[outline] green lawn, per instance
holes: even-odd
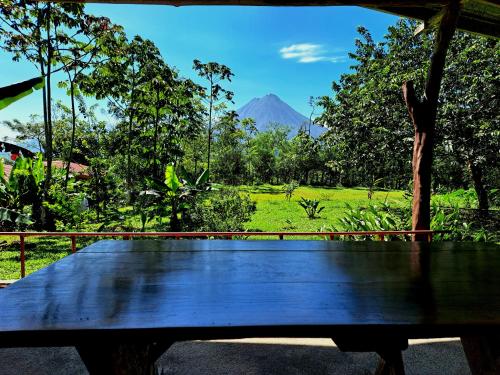
[[[318,231],[323,227],[338,226],[338,220],[344,213],[346,202],[352,206],[364,206],[369,203],[368,190],[363,188],[325,188],[299,187],[294,193],[290,202],[286,200],[280,186],[263,185],[256,187],[241,186],[241,191],[248,193],[257,204],[257,209],[251,221],[244,226],[250,231]],[[297,203],[301,197],[320,200],[320,205],[325,207],[317,219],[309,219],[301,206]],[[390,204],[404,204],[403,191],[376,191],[372,197],[372,202],[387,200]]]

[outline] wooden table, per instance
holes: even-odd
[[[39,271],[0,291],[0,346],[76,346],[91,374],[134,374],[151,373],[155,360],[174,342],[179,340],[254,337],[331,337],[344,351],[376,351],[381,355],[378,374],[404,374],[401,350],[406,349],[408,338],[461,337],[474,374],[500,374],[500,245],[470,243],[291,241],[163,240],[113,241],[107,240],[98,242]]]

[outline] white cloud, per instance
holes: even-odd
[[[323,45],[319,44],[305,43],[299,44],[293,44],[289,46],[281,48],[279,51],[282,58],[287,59],[294,59],[301,63],[312,63],[324,61],[333,63],[345,61],[345,56],[333,56]]]

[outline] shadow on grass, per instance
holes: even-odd
[[[263,185],[265,186],[242,186],[237,189],[241,192],[259,194],[272,194],[276,195],[280,194],[284,194],[281,187],[279,186],[267,186]]]

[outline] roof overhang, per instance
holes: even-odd
[[[432,27],[438,22],[442,8],[451,0],[79,0],[85,2],[135,4],[152,4],[178,6],[205,5],[268,6],[359,6],[419,20],[427,27]],[[500,38],[500,0],[461,0],[463,4],[460,17],[458,21],[458,28],[473,33]]]

